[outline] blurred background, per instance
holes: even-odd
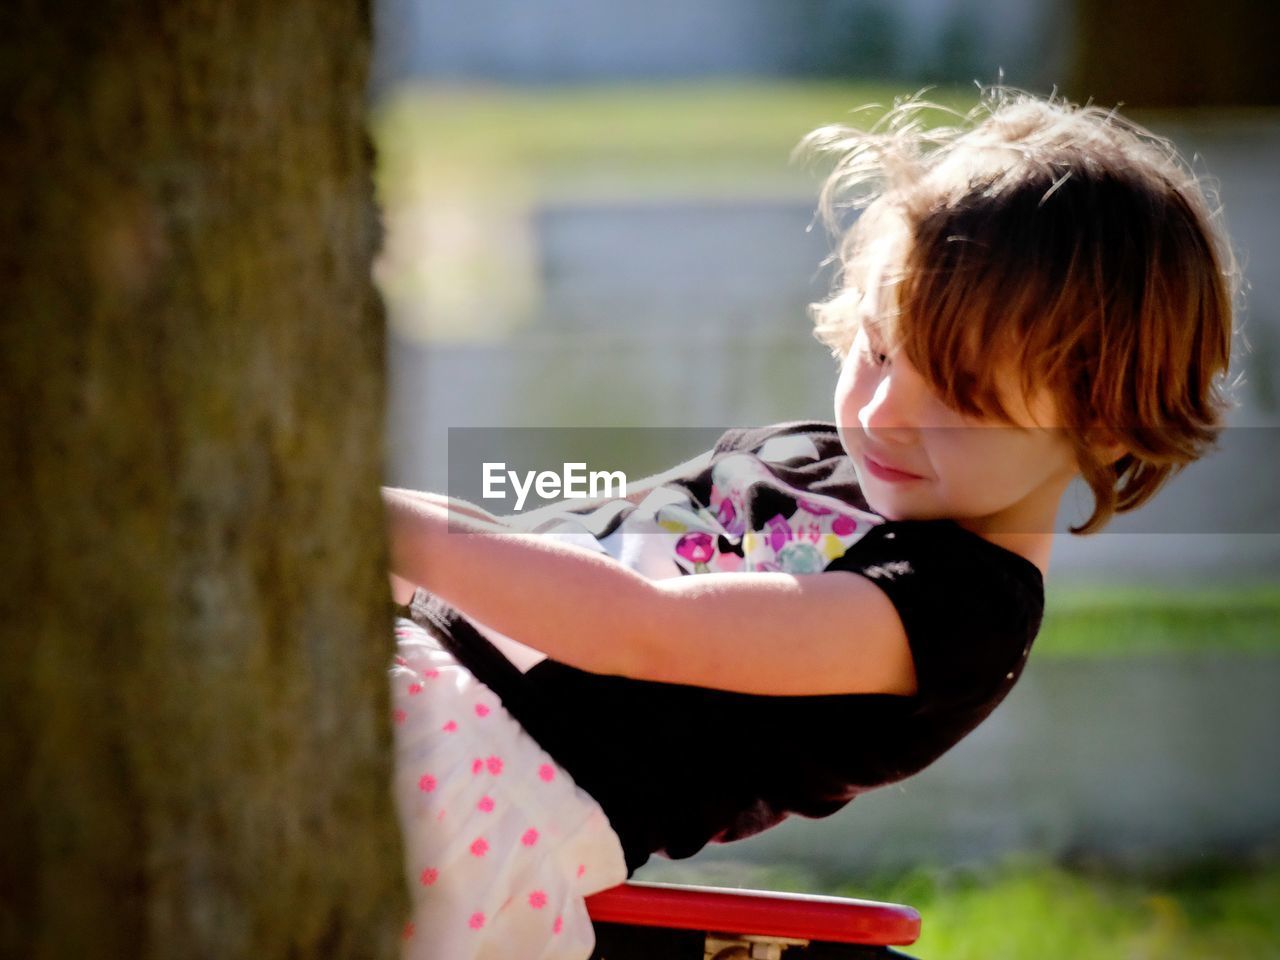
[[[1280,565],[1275,429],[1280,409],[1280,83],[1258,3],[921,0],[647,0],[643,1],[383,0],[376,6],[373,133],[386,235],[376,274],[389,319],[389,482],[444,491],[449,427],[710,427],[830,417],[837,363],[813,337],[805,307],[829,291],[829,239],[813,216],[822,169],[788,161],[802,135],[825,122],[871,123],[877,111],[850,112],[931,87],[928,98],[963,111],[978,101],[975,83],[997,82],[1114,106],[1175,143],[1217,190],[1247,281],[1236,341],[1240,402],[1219,453],[1178,476],[1150,507],[1091,538],[1058,535],[1045,625],[1023,681],[980,730],[918,778],[863,797],[826,822],[790,822],[760,838],[642,869],[640,878],[795,888],[904,899],[925,913],[921,956],[1280,956]],[[1084,488],[1066,499],[1059,530],[1089,514]],[[691,448],[636,467],[657,470],[699,451]]]

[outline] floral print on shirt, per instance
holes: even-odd
[[[689,501],[664,505],[654,515],[661,528],[676,534],[673,559],[685,573],[775,571],[794,573],[818,573],[839,557],[873,526],[885,521],[882,517],[829,497],[809,494],[782,482],[755,454],[745,453],[722,457],[713,467],[709,506]],[[760,485],[767,485],[784,496],[769,501],[787,503],[787,508],[768,517],[752,517],[753,506],[758,511]]]

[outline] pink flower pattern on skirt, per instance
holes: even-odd
[[[488,689],[462,668],[426,630],[408,620],[397,621],[398,651],[391,673],[397,776],[396,797],[414,910],[403,930],[402,960],[477,960],[511,955],[511,944],[519,944],[519,952],[552,960],[587,960],[594,947],[594,934],[582,898],[626,880],[626,866],[619,841],[598,805],[523,730]]]

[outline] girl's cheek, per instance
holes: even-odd
[[[960,414],[935,397],[931,397],[921,415],[921,421],[925,426],[926,433],[932,435],[929,441],[946,445],[962,443],[971,424]]]
[[[986,428],[976,426],[940,403],[937,408],[929,413],[929,425],[923,430],[925,446],[930,460],[940,463],[963,464],[981,460],[993,454],[990,433]]]

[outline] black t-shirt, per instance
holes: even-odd
[[[902,620],[914,660],[918,690],[914,696],[875,694],[768,696],[590,673],[548,658],[522,675],[460,612],[420,589],[410,612],[448,636],[455,656],[498,694],[531,735],[599,802],[622,842],[630,875],[656,851],[676,859],[693,855],[707,843],[749,837],[794,813],[817,818],[834,813],[860,792],[902,779],[926,767],[978,725],[1008,693],[1019,675],[1041,621],[1044,603],[1043,580],[1035,564],[948,521],[887,521],[869,509],[833,424],[815,420],[725,431],[704,468],[665,485],[679,496],[655,512],[642,506],[566,513],[620,559],[635,556],[626,536],[644,532],[650,571],[657,552],[678,576],[713,570],[850,571],[874,581],[892,601]],[[786,625],[779,625],[779,663],[786,661]]]

